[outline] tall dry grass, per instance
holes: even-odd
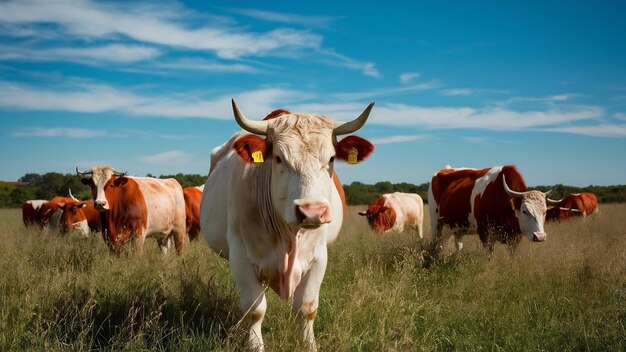
[[[357,214],[357,207],[350,207],[340,238],[329,248],[329,264],[321,292],[319,312],[315,328],[319,349],[325,351],[490,350],[626,350],[626,205],[603,205],[601,214],[587,219],[547,225],[548,241],[540,244],[523,241],[513,256],[500,244],[491,257],[482,249],[476,236],[464,237],[465,247],[461,254],[436,258],[425,257],[415,233],[375,235]],[[99,236],[85,238],[23,228],[18,210],[1,210],[0,218],[0,350],[159,350],[178,351],[201,350],[239,351],[243,332],[237,324],[239,318],[238,297],[234,290],[227,263],[214,254],[204,242],[195,243],[181,256],[162,256],[156,245],[148,241],[144,255],[111,255]],[[292,352],[300,347],[288,304],[268,291],[269,306],[263,329],[267,350]],[[426,218],[426,234],[430,233]]]

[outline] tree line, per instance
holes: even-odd
[[[11,208],[20,207],[25,200],[36,199],[50,199],[56,196],[68,196],[70,188],[73,195],[79,199],[91,199],[91,192],[89,188],[81,183],[81,178],[75,174],[64,174],[53,172],[49,172],[44,174],[28,173],[19,178],[18,182],[0,182],[0,208]],[[385,181],[372,184],[367,184],[360,182],[354,182],[343,186],[346,196],[347,204],[352,205],[362,205],[371,203],[382,194],[395,192],[418,193],[427,203],[427,195],[429,183],[416,184],[408,183],[393,183]],[[597,195],[599,202],[604,203],[611,203],[626,202],[626,185],[608,186],[593,186],[579,187],[560,185],[549,197],[558,199],[572,193],[591,192]],[[184,187],[204,185],[208,175],[178,173],[174,175],[160,175],[159,178],[174,178]],[[537,186],[531,188],[546,191],[553,186]],[[157,177],[148,173],[147,177]]]

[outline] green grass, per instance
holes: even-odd
[[[500,244],[490,258],[481,247],[476,236],[466,236],[463,254],[426,259],[413,233],[376,236],[356,213],[357,207],[351,207],[340,236],[329,250],[329,264],[321,292],[319,312],[315,329],[320,351],[511,350],[626,350],[626,205],[602,205],[601,214],[587,219],[547,225],[548,240],[540,245],[523,241],[513,256]],[[100,237],[85,238],[23,228],[19,210],[0,210],[0,351],[29,350],[113,350],[222,351],[241,350],[243,333],[239,325],[238,297],[229,274],[227,262],[219,258],[203,242],[193,243],[182,256],[162,256],[153,240],[147,241],[144,255],[111,255]],[[269,306],[263,327],[267,350],[292,352],[300,347],[288,304],[268,291]]]

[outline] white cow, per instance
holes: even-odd
[[[247,347],[257,350],[264,350],[261,328],[267,305],[263,286],[265,282],[283,299],[293,298],[292,310],[299,318],[303,341],[312,349],[316,349],[313,326],[318,306],[320,288],[327,264],[327,245],[335,240],[341,228],[345,207],[342,187],[334,171],[334,159],[357,163],[369,156],[375,147],[369,141],[352,135],[338,142],[335,136],[351,133],[361,128],[369,116],[373,103],[355,120],[345,123],[318,115],[293,114],[283,110],[278,110],[269,115],[265,121],[250,121],[242,114],[233,99],[234,118],[242,128],[252,133],[238,132],[228,142],[213,150],[210,175],[205,185],[201,206],[201,231],[212,248],[230,261],[230,267],[236,287],[240,292],[240,303],[249,327]]]

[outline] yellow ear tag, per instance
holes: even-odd
[[[515,211],[515,207],[514,200],[513,198],[510,198],[510,202],[512,210]]]
[[[264,162],[263,155],[262,151],[256,151],[251,154],[253,159],[253,162],[256,163],[262,163]]]
[[[351,164],[356,164],[358,160],[358,151],[355,147],[351,148],[348,154],[348,163]]]

